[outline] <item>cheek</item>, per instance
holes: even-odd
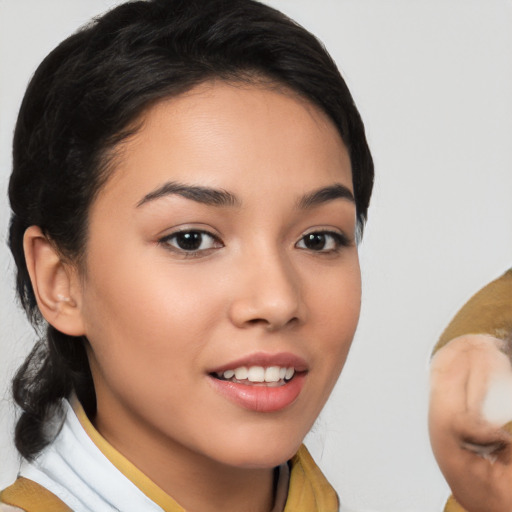
[[[361,303],[361,281],[359,265],[356,251],[350,258],[350,263],[339,269],[338,273],[331,273],[325,276],[317,272],[309,288],[307,301],[314,317],[316,326],[322,329],[327,350],[335,352],[348,350],[358,323]],[[317,285],[322,282],[322,286]]]
[[[200,352],[207,333],[218,316],[218,299],[203,290],[210,288],[205,276],[200,272],[171,272],[165,259],[146,265],[139,258],[137,263],[119,258],[115,263],[110,265],[108,272],[98,272],[88,281],[83,305],[87,336],[101,372],[110,379],[124,382],[142,379],[149,382],[152,378],[162,378],[162,368],[169,377],[185,374],[184,358],[192,359]]]
[[[85,315],[117,330],[132,332],[145,329],[157,340],[169,329],[193,329],[198,322],[191,322],[191,318],[196,318],[199,310],[204,311],[207,318],[214,315],[210,310],[213,302],[211,294],[216,292],[212,282],[213,277],[207,269],[196,268],[191,271],[185,267],[170,265],[164,251],[156,257],[151,257],[155,251],[151,249],[137,253],[132,249],[126,249],[126,257],[110,258],[108,267],[103,272],[100,265],[96,265],[96,272],[86,287],[85,306]]]
[[[153,389],[161,389],[162,399],[168,399],[177,388],[176,383],[189,383],[194,379],[199,379],[208,361],[206,356],[213,351],[207,346],[219,329],[218,323],[225,321],[227,300],[231,296],[233,282],[218,277],[230,272],[219,263],[170,262],[168,253],[134,247],[120,254],[111,251],[110,255],[97,251],[95,261],[90,261],[91,268],[95,263],[96,273],[88,278],[84,303],[87,335],[90,341],[97,370],[109,387],[116,388],[121,394],[123,386],[140,399]],[[100,261],[108,260],[111,264],[103,271]]]
[[[326,400],[337,380],[344,365],[358,324],[361,300],[361,280],[357,254],[355,253],[350,264],[342,268],[337,274],[326,280],[322,286],[311,286],[309,293],[309,299],[311,319],[310,329],[312,342],[312,348],[315,352],[315,373],[320,374],[318,378],[319,386],[323,388],[322,394]],[[322,276],[317,274],[316,284],[319,283]]]

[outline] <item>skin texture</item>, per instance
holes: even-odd
[[[501,340],[488,335],[460,335],[438,351],[432,360],[429,426],[432,447],[438,463],[457,501],[469,512],[510,512],[512,501],[512,456],[511,437],[505,425],[512,417],[507,415],[506,409],[510,410],[512,370],[509,358],[505,352],[506,344]]]
[[[271,509],[273,468],[292,457],[322,409],[344,365],[359,317],[361,286],[356,240],[356,211],[354,201],[346,197],[329,198],[308,207],[299,205],[301,198],[324,187],[340,185],[353,192],[350,159],[336,128],[323,112],[288,90],[254,85],[216,82],[202,85],[185,94],[153,106],[144,115],[138,132],[119,146],[113,172],[91,207],[84,268],[79,271],[59,258],[37,228],[28,230],[25,241],[39,304],[48,321],[67,333],[86,335],[90,343],[89,355],[98,402],[96,428],[120,451],[189,511],[232,510],[262,511]],[[210,371],[254,353],[272,355],[285,352],[304,359],[307,370],[300,394],[291,404],[275,412],[258,412],[240,406],[219,393],[212,384]],[[168,182],[219,189],[237,197],[233,204],[212,207],[174,193],[155,198],[150,194]],[[205,230],[200,251],[187,252],[177,247],[176,230]],[[305,246],[304,236],[313,232],[327,232],[324,246]],[[338,244],[338,234],[347,240]]]

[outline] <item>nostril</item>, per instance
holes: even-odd
[[[270,322],[269,321],[262,318],[255,318],[254,319],[250,319],[247,323],[251,325],[254,325],[262,323],[263,324],[270,324]]]
[[[272,331],[280,329],[287,327],[289,327],[298,323],[299,321],[298,317],[293,317],[283,322],[276,320],[275,322],[270,320],[266,321],[265,321],[267,329],[267,330]]]
[[[298,318],[294,316],[287,321],[283,322],[273,321],[269,319],[261,318],[256,318],[250,319],[246,321],[246,325],[250,326],[254,326],[261,325],[270,331],[276,330],[284,327],[298,322]]]

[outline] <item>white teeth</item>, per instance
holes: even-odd
[[[226,379],[231,379],[234,375],[235,377],[235,371],[233,370],[225,370],[227,371],[223,372],[223,377]]]
[[[260,366],[253,366],[249,367],[239,367],[235,369],[230,369],[223,372],[218,372],[217,376],[226,380],[235,379],[239,381],[247,380],[256,383],[276,383],[283,380],[289,380],[295,375],[295,369],[292,367],[285,368],[287,367],[272,366],[267,368]]]
[[[248,378],[248,371],[246,367],[240,367],[235,369],[235,378],[238,380],[244,380]]]
[[[265,380],[265,370],[263,367],[259,366],[254,366],[249,368],[248,373],[247,379],[251,382],[264,382]]]
[[[280,379],[280,368],[275,366],[274,367],[270,367],[265,370],[265,373],[264,378],[265,382],[278,382]]]
[[[290,367],[286,369],[285,379],[289,380],[290,379],[294,376],[295,370],[293,367]]]

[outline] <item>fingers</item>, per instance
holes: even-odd
[[[468,446],[478,445],[483,447],[478,453],[488,453],[489,447],[496,443],[509,443],[509,434],[500,428],[512,418],[512,369],[508,357],[501,351],[503,341],[485,335],[466,335],[451,341],[433,357],[431,369],[431,383],[429,413],[429,427],[433,449],[440,465],[444,458],[441,447],[451,439],[459,448],[462,443],[469,443]]]
[[[438,352],[432,361],[429,419],[429,428],[434,455],[458,502],[469,512],[510,512],[512,508],[512,437],[502,426],[512,418],[512,369],[508,356],[503,352],[503,341],[484,335],[468,335],[453,340]]]
[[[478,456],[488,461],[492,464],[498,460],[500,453],[503,453],[508,444],[498,441],[482,444],[471,441],[462,441],[460,446],[463,449],[473,453]]]
[[[439,412],[444,411],[448,416],[453,413],[472,412],[476,417],[484,414],[490,423],[502,425],[512,418],[512,369],[508,356],[503,352],[504,342],[500,340],[487,335],[465,335],[453,340],[440,350],[432,359],[430,381],[430,406]]]
[[[453,422],[446,427],[437,430],[431,429],[432,446],[439,465],[456,499],[467,512],[510,512],[512,508],[512,484],[511,439],[509,433],[467,413],[462,413],[453,417]]]

